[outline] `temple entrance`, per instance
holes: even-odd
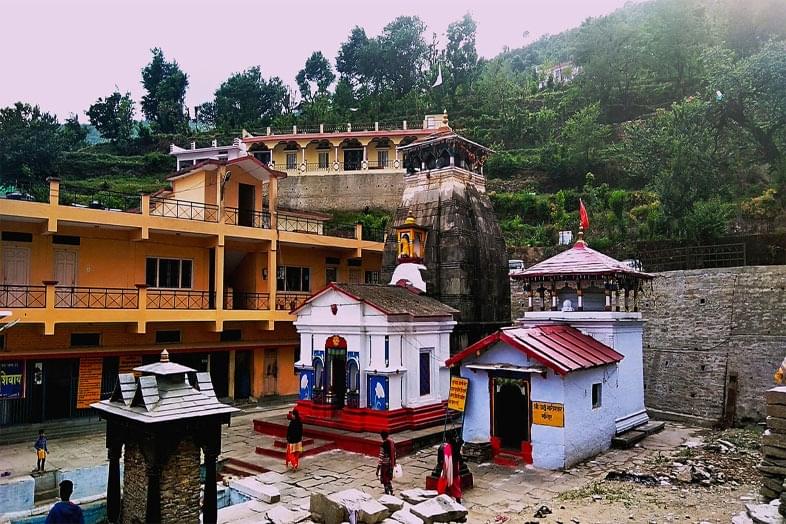
[[[528,442],[530,438],[529,380],[523,379],[516,379],[496,377],[492,379],[493,397],[492,413],[493,425],[493,436],[499,438],[502,447],[519,451],[523,442]]]
[[[326,403],[330,404],[337,409],[341,409],[345,406],[347,390],[346,376],[347,356],[347,345],[346,340],[342,337],[336,335],[327,339],[325,348],[326,354],[326,362],[325,371],[327,375],[326,385],[327,389]]]

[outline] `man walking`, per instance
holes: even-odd
[[[35,442],[34,447],[36,451],[37,459],[37,465],[36,472],[43,472],[45,469],[45,463],[48,452],[47,439],[44,433],[44,429],[40,429],[38,438]]]

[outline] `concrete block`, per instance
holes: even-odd
[[[401,510],[394,512],[390,519],[402,524],[423,524],[423,519],[413,514],[407,510]]]
[[[231,482],[229,487],[253,499],[260,500],[266,503],[271,504],[279,502],[280,498],[280,491],[274,486],[260,482],[254,477],[248,477],[236,480]]]
[[[273,524],[298,524],[308,519],[310,515],[309,512],[300,510],[296,511],[292,511],[284,506],[276,506],[266,512],[266,518]]]
[[[401,497],[405,501],[413,505],[415,505],[435,497],[438,495],[438,492],[433,490],[426,490],[418,488],[407,490],[401,492]]]
[[[467,509],[447,495],[439,495],[437,497],[413,506],[411,512],[422,519],[425,524],[441,523],[460,522],[465,521],[468,513]]]
[[[66,479],[71,480],[74,485],[74,498],[83,498],[106,493],[107,489],[108,471],[108,463],[102,465],[70,469],[63,469],[58,471],[57,484]],[[123,473],[121,468],[121,479]]]
[[[358,509],[358,521],[367,524],[377,524],[389,516],[392,512],[384,505],[374,499],[370,499],[361,502]]]
[[[30,510],[34,508],[35,480],[29,475],[0,480],[0,501],[2,501],[2,507],[0,511],[7,513]]]
[[[397,497],[390,495],[385,494],[378,499],[379,502],[386,507],[392,512],[394,512],[402,509],[404,504],[403,500]]]

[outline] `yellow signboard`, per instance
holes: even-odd
[[[451,377],[450,388],[448,402],[448,409],[464,412],[465,408],[469,382],[467,378]]]
[[[533,423],[539,425],[558,427],[564,427],[564,405],[560,403],[556,403],[533,401],[532,403]]]

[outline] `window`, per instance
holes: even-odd
[[[277,277],[277,291],[303,292],[310,292],[310,268],[282,266],[279,269]]]
[[[431,367],[430,363],[431,359],[431,350],[421,350],[419,356],[419,377],[420,395],[423,396],[430,395],[431,391]]]
[[[188,260],[159,258],[147,258],[146,265],[146,283],[148,287],[163,288],[192,288],[192,261]]]
[[[220,342],[236,342],[241,341],[242,333],[241,329],[227,329],[222,331],[220,335]]]
[[[76,245],[76,246],[80,245],[80,237],[76,236],[60,235],[53,235],[52,240],[53,244],[70,245]]]
[[[386,150],[379,150],[377,151],[377,155],[378,163],[379,167],[387,167],[388,159],[388,151]]]
[[[386,335],[384,339],[384,351],[385,367],[388,367],[389,365],[390,343],[389,336]]]
[[[325,271],[326,279],[326,283],[337,282],[338,280],[338,268],[334,266],[327,266]]]
[[[355,393],[359,391],[359,367],[357,361],[353,359],[351,359],[348,364],[348,390]]]
[[[365,283],[368,284],[378,284],[380,281],[380,272],[376,271],[366,271],[365,274]]]
[[[328,168],[329,160],[329,153],[325,151],[325,152],[320,151],[319,153],[318,151],[318,167],[322,169],[324,169]]]
[[[324,367],[321,359],[318,358],[314,360],[314,372],[315,376],[314,383],[315,381],[314,388],[317,390],[321,390],[323,387],[323,379]]]
[[[0,351],[5,349],[5,336],[1,334],[0,335]]]
[[[357,268],[349,268],[349,274],[348,283],[353,284],[357,284],[361,283],[361,279],[362,271]]]
[[[73,347],[79,347],[100,346],[100,333],[72,333],[70,337],[70,345]]]
[[[297,153],[295,152],[289,152],[287,153],[286,154],[286,169],[296,169],[297,167]]]
[[[602,383],[597,383],[592,385],[592,408],[595,409],[601,407],[602,403]]]
[[[1,237],[2,241],[25,242],[32,242],[32,233],[24,233],[7,231],[3,231]]]
[[[155,332],[155,343],[179,343],[181,340],[181,334],[180,330],[160,330]]]

